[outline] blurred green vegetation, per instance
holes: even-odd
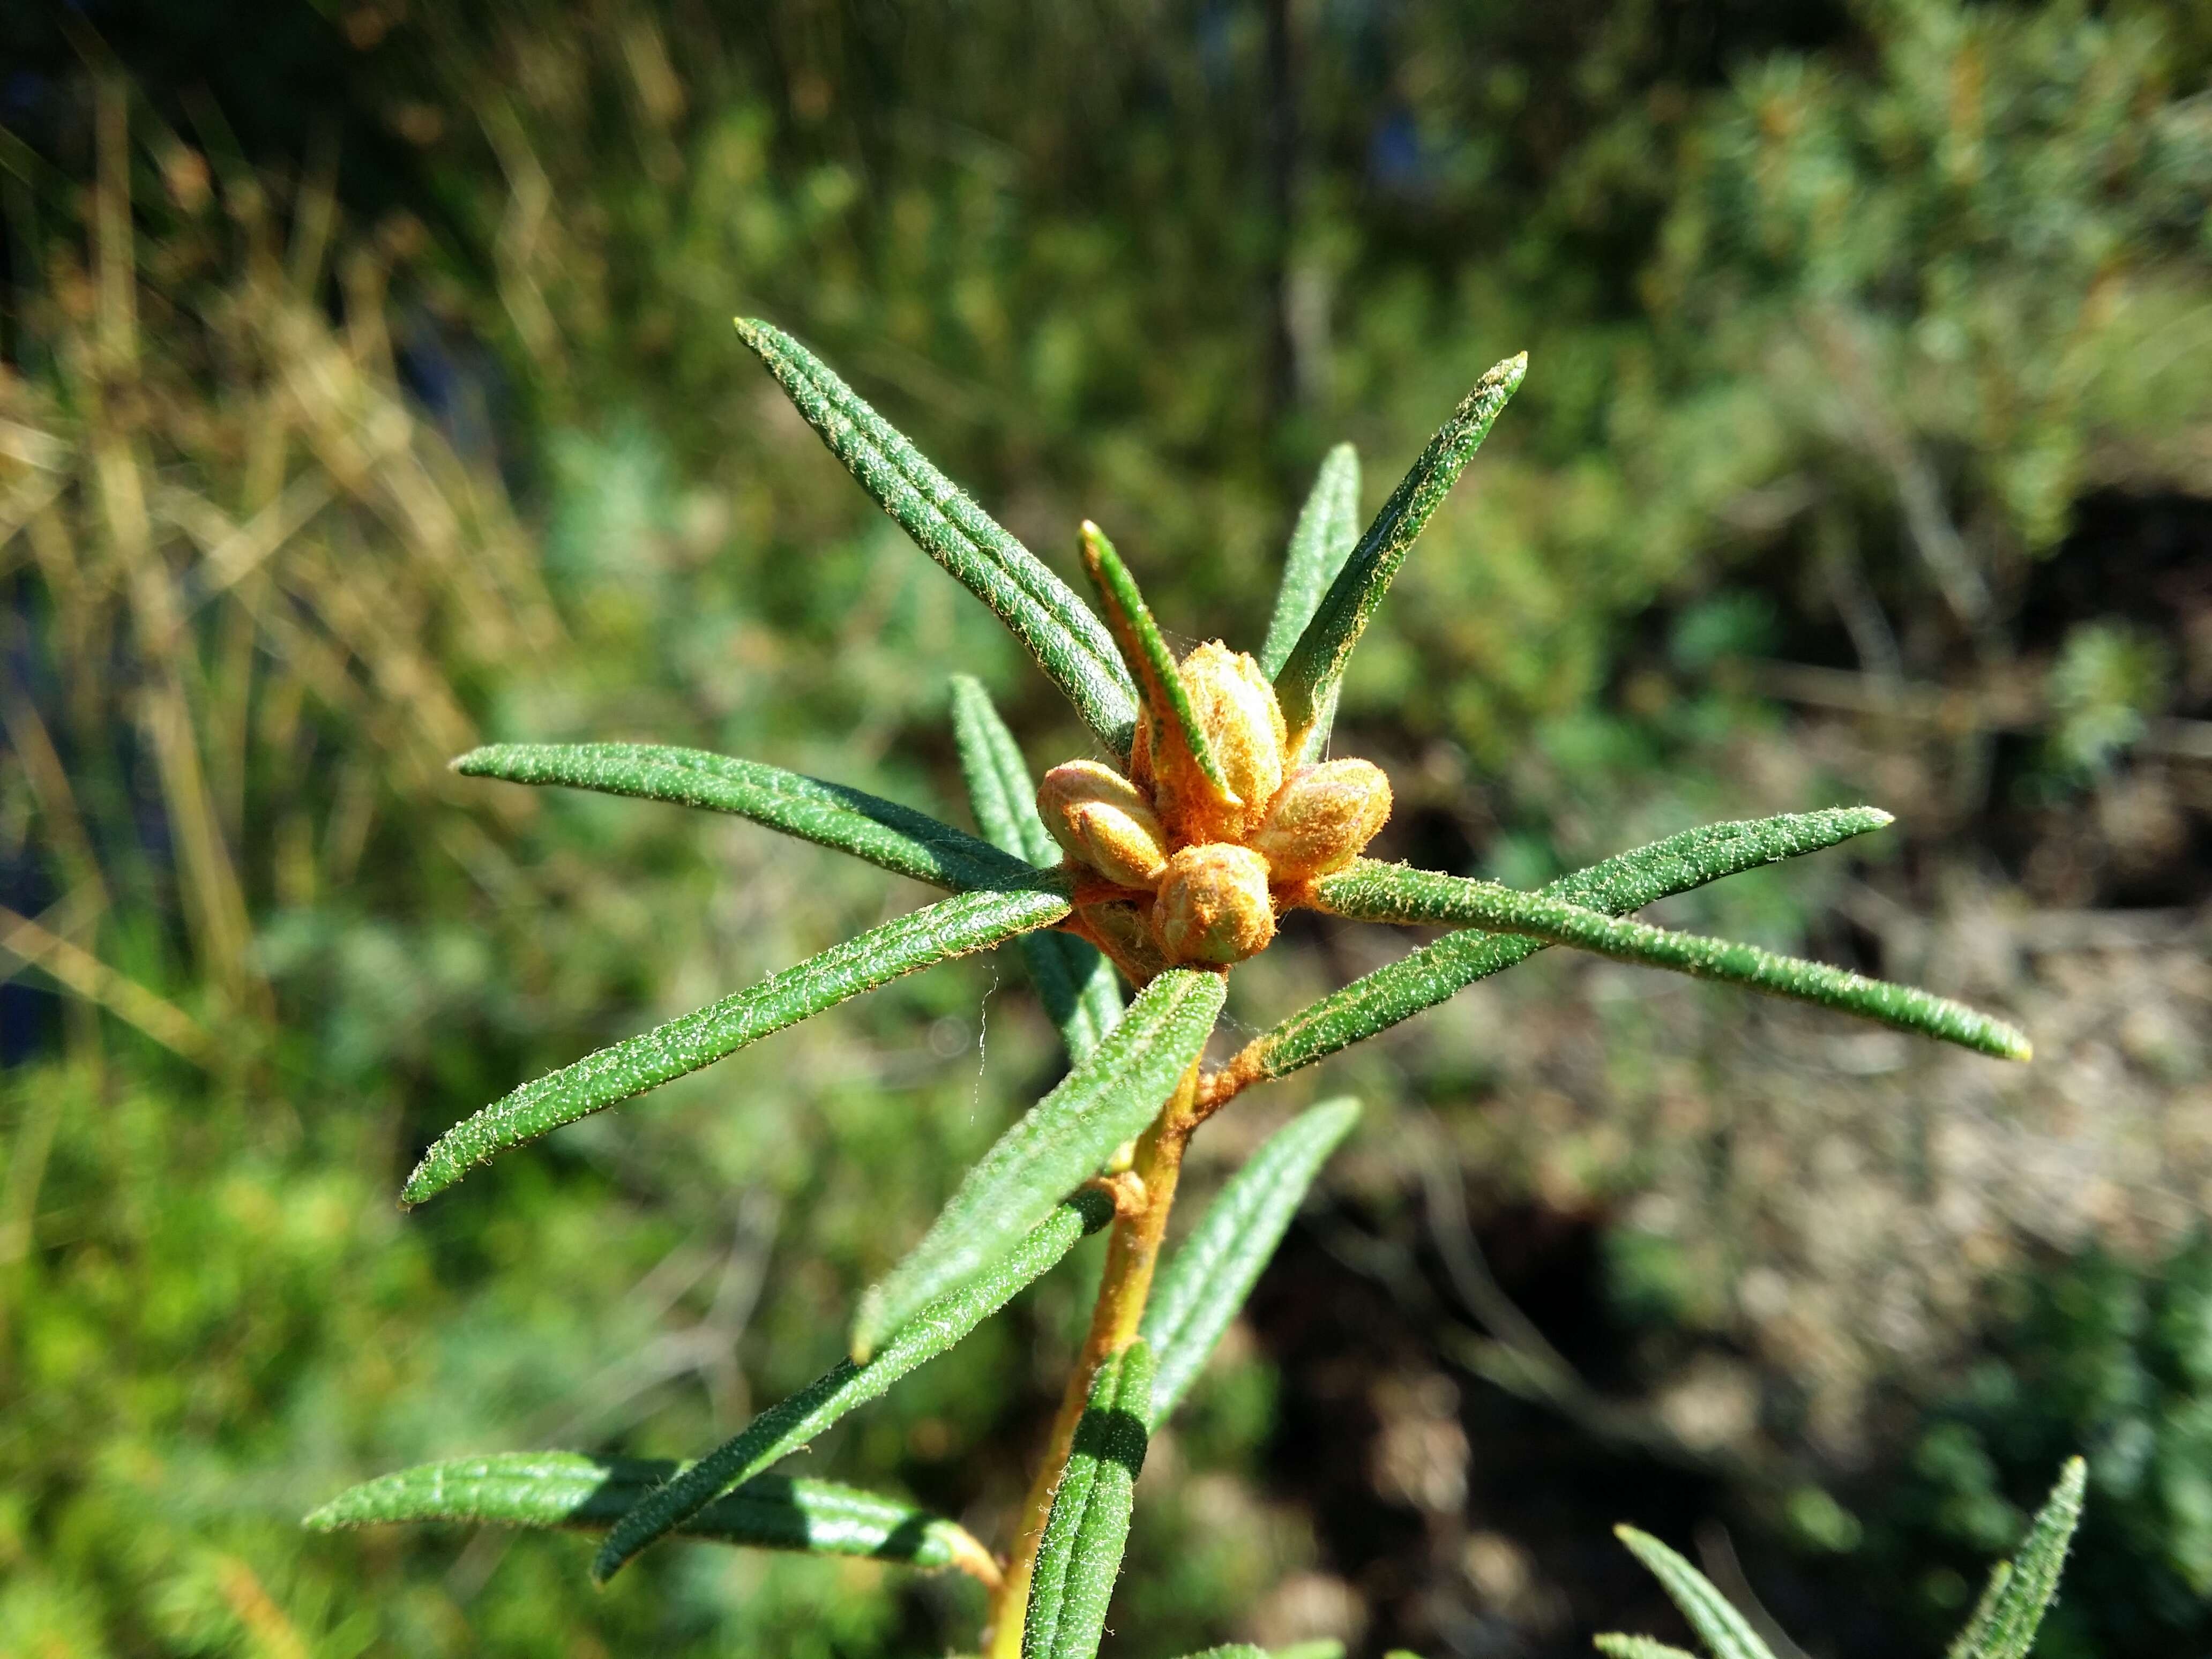
[[[1294,504],[1328,442],[1353,439],[1378,498],[1482,365],[1525,347],[1530,379],[1362,648],[1340,728],[1399,782],[1392,852],[1524,883],[1688,823],[1870,795],[1905,815],[1892,862],[1746,880],[1682,902],[1693,924],[1881,957],[1869,900],[1935,909],[1969,878],[2016,913],[2204,903],[2212,675],[2212,27],[2196,8],[1875,0],[1844,9],[1592,0],[1548,14],[1481,3],[1022,7],[487,3],[430,9],[368,0],[226,27],[226,8],[99,6],[26,23],[0,125],[9,289],[0,327],[0,580],[7,592],[1,836],[0,1650],[11,1653],[874,1652],[963,1641],[976,1612],[961,1583],[675,1546],[599,1596],[574,1539],[299,1534],[296,1516],[352,1478],[424,1458],[538,1443],[680,1455],[819,1370],[849,1308],[1054,1063],[1048,1025],[989,961],[939,969],[507,1162],[414,1215],[389,1203],[421,1144],[520,1078],[769,971],[917,897],[821,854],[650,806],[463,786],[441,763],[479,738],[647,738],[754,755],[943,810],[958,798],[941,688],[955,668],[984,677],[1040,763],[1084,746],[999,629],[871,509],[734,340],[735,313],[789,325],[1063,570],[1079,517],[1109,526],[1171,629],[1255,640]],[[1514,977],[1514,1035],[1587,1057],[1588,1078],[1530,1089],[1496,1026],[1439,1023],[1445,1044],[1346,1058],[1386,1146],[1433,1106],[1454,1124],[1477,1194],[1596,1219],[1611,1384],[1664,1396],[1717,1342],[1748,1352],[1803,1399],[1744,1434],[1786,1463],[1796,1529],[1734,1474],[1705,1475],[1788,1555],[1859,1544],[1790,1582],[1830,1615],[1784,1622],[1902,1641],[1956,1622],[1933,1577],[1878,1569],[1931,1539],[1965,1567],[1999,1552],[2067,1450],[2093,1460],[2081,1571],[2052,1619],[2051,1652],[2167,1653],[2210,1635],[2197,1247],[2164,1235],[2045,1252],[1859,1386],[1897,1400],[1857,1441],[1736,1310],[1771,1239],[1730,1208],[1731,1092],[1778,1063],[1760,1014],[1613,996],[1548,959]],[[1633,1610],[1512,1577],[1512,1510],[1443,1522],[1363,1577],[1277,1429],[1289,1380],[1246,1342],[1148,1470],[1120,1624],[1133,1652],[1179,1653],[1237,1632],[1422,1640],[1432,1651],[1565,1652]],[[914,1494],[991,1535],[1019,1490],[1082,1302],[1065,1274],[815,1451],[820,1473]],[[1342,941],[1316,936],[1238,988],[1249,1020],[1357,969]],[[2154,1099],[2202,1112],[2204,1056],[2184,1036],[2124,1047]],[[1411,1205],[1419,1154],[1369,1152],[1333,1202],[1385,1218]],[[1599,1479],[1565,1534],[1604,1550],[1616,1494]],[[1689,1234],[1641,1200],[1689,1192],[1721,1218]],[[1912,1073],[1900,1123],[1972,1093]],[[1812,1128],[1741,1181],[1778,1186]]]

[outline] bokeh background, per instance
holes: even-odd
[[[1528,381],[1407,568],[1348,680],[1339,747],[1384,763],[1399,788],[1384,854],[1524,884],[1693,823],[1869,799],[1900,814],[1886,836],[1669,903],[1663,916],[1935,986],[2017,1018],[2039,1057],[2013,1069],[1804,1011],[1553,951],[1323,1069],[1244,1099],[1197,1143],[1203,1186],[1299,1104],[1350,1090],[1369,1108],[1144,1483],[1113,1650],[1161,1658],[1232,1636],[1487,1657],[1582,1653],[1594,1629],[1684,1632],[1607,1531],[1629,1519],[1671,1538],[1812,1656],[1933,1653],[2069,1453],[2091,1457],[2089,1516],[2044,1655],[2174,1656],[2212,1644],[2212,9],[2203,4],[1419,0],[319,0],[319,3],[0,5],[0,1652],[27,1655],[848,1655],[943,1651],[971,1640],[980,1601],[963,1583],[674,1545],[595,1594],[580,1539],[434,1531],[307,1537],[296,1517],[350,1480],[427,1457],[520,1446],[696,1452],[828,1363],[849,1307],[1059,1061],[1013,958],[938,969],[511,1158],[404,1217],[392,1194],[429,1137],[526,1076],[738,986],[919,901],[920,890],[733,821],[453,779],[443,761],[481,738],[651,738],[729,750],[855,782],[962,820],[945,676],[983,674],[1038,765],[1086,750],[1073,721],[988,617],[871,507],[736,342],[735,313],[791,327],[1064,573],[1080,516],[1109,526],[1178,638],[1258,639],[1291,514],[1329,443],[1359,444],[1370,507],[1485,366],[1526,348]],[[1074,1347],[1091,1263],[1066,1270],[813,1450],[807,1468],[914,1494],[996,1537]],[[1249,1030],[1406,946],[1384,931],[1306,924],[1237,982],[1231,1015]]]

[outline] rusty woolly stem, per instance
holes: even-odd
[[[1197,1109],[1201,1060],[1194,1060],[1158,1116],[1138,1141],[1133,1166],[1145,1198],[1134,1213],[1118,1215],[1111,1231],[1104,1271],[1083,1349],[1069,1376],[1040,1468],[1024,1502],[1003,1583],[992,1597],[986,1659],[1020,1659],[1024,1612],[1038,1550],[1054,1498],[1072,1452],[1075,1431],[1099,1368],[1109,1357],[1127,1346],[1139,1334],[1189,1137],[1204,1115]]]

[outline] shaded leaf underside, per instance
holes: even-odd
[[[457,773],[525,784],[562,786],[732,813],[932,885],[958,890],[1018,883],[1038,865],[1057,863],[1056,854],[1036,860],[1000,848],[917,811],[860,791],[756,762],[678,747],[622,743],[506,744],[479,747],[452,763]]]
[[[1360,538],[1358,517],[1361,476],[1357,453],[1350,443],[1340,443],[1326,455],[1293,527],[1269,627],[1257,660],[1270,681],[1279,675],[1326,593]]]
[[[815,1382],[759,1415],[739,1434],[649,1492],[617,1522],[593,1561],[592,1575],[603,1582],[647,1545],[684,1525],[729,1488],[745,1483],[808,1443],[851,1411],[880,1396],[905,1375],[950,1349],[1010,1298],[1060,1261],[1080,1237],[1112,1220],[1112,1200],[1101,1192],[1088,1190],[1075,1193],[987,1273],[931,1304],[896,1331],[866,1365],[843,1360]]]
[[[600,1528],[609,1526],[680,1468],[670,1460],[603,1459],[574,1452],[538,1451],[453,1460],[398,1471],[353,1487],[307,1516],[305,1524],[318,1531],[390,1522],[447,1522],[537,1528]],[[833,1483],[764,1475],[750,1481],[688,1518],[684,1534],[750,1547],[893,1559],[926,1567],[948,1566],[981,1548],[961,1528],[907,1504]]]
[[[955,675],[951,682],[956,741],[975,820],[989,841],[1000,849],[1038,867],[1056,865],[1063,856],[1035,808],[1036,786],[1015,743],[982,684],[970,676]],[[1119,1021],[1123,1006],[1114,968],[1093,945],[1063,932],[1041,931],[1023,935],[1021,945],[1037,995],[1061,1032],[1072,1061],[1083,1060]]]

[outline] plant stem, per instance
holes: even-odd
[[[1118,1217],[1110,1233],[1107,1260],[1086,1340],[1064,1392],[1042,1465],[1024,1503],[1003,1583],[993,1598],[987,1659],[1019,1659],[1024,1615],[1036,1558],[1053,1500],[1071,1454],[1074,1435],[1098,1369],[1109,1357],[1128,1346],[1138,1335],[1188,1139],[1198,1122],[1199,1061],[1194,1060],[1161,1112],[1137,1144],[1133,1169],[1143,1185],[1144,1202],[1132,1213]]]

